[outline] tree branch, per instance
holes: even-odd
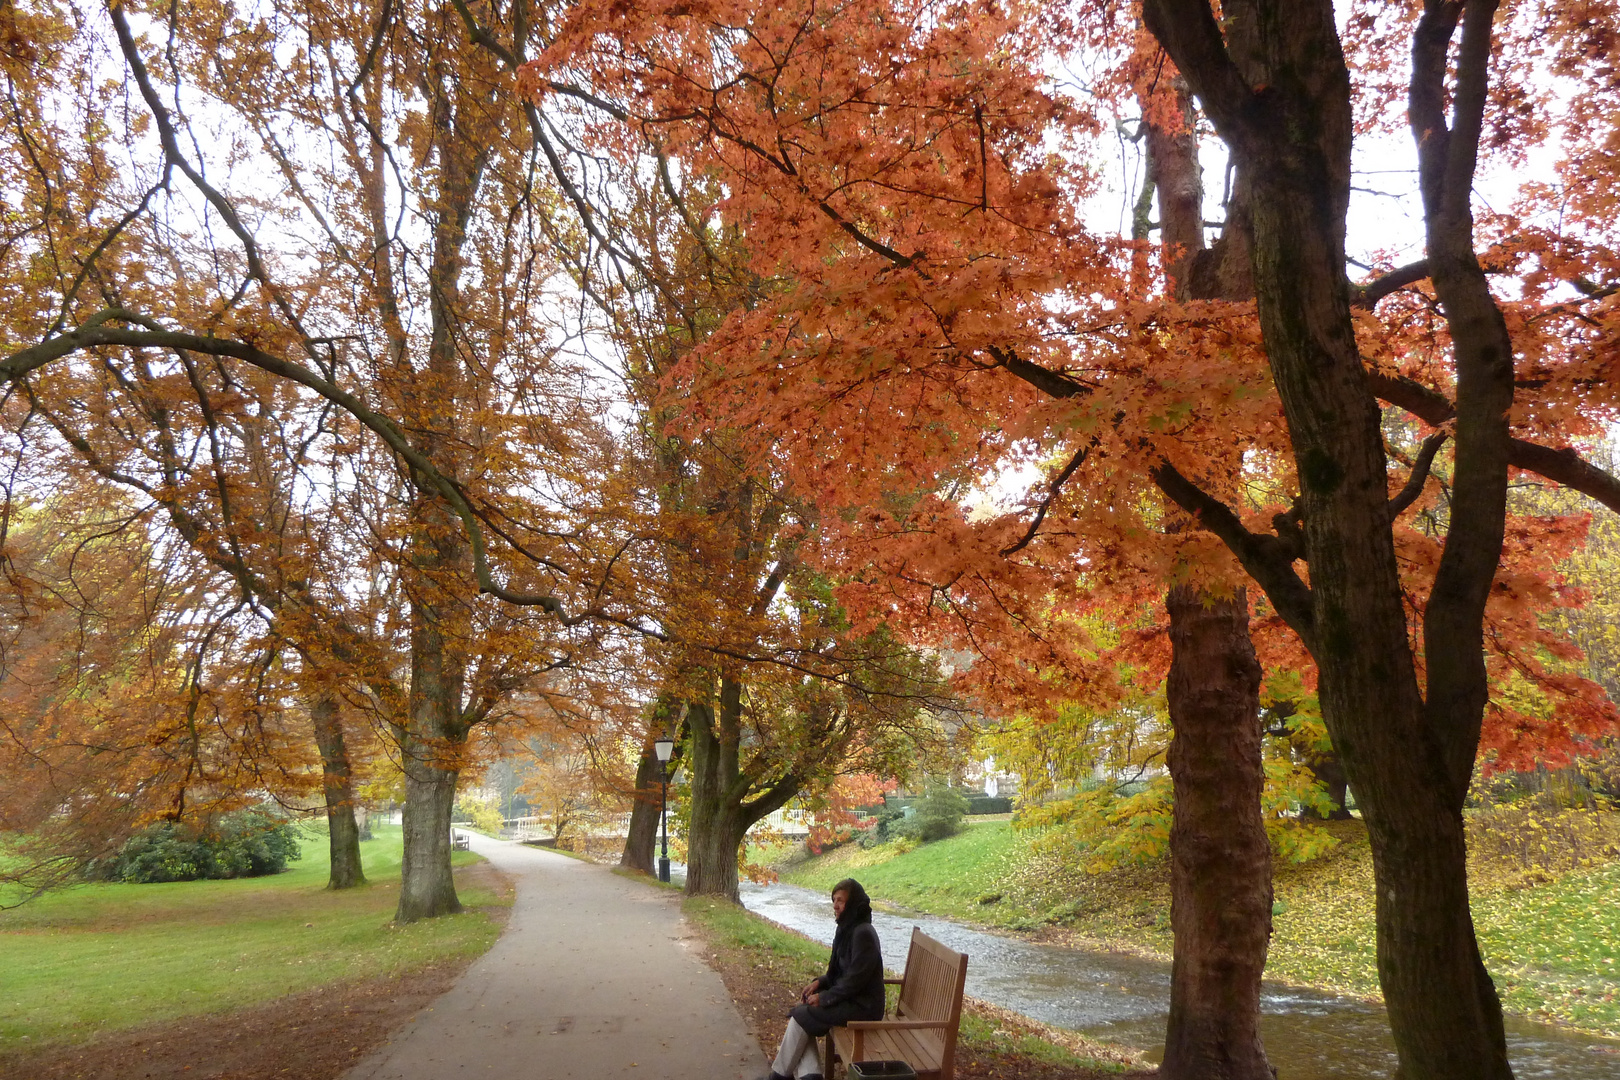
[[[472,550],[475,575],[480,590],[519,606],[537,606],[558,617],[565,626],[577,625],[590,615],[567,615],[560,600],[551,595],[517,592],[496,582],[490,571],[483,533],[476,514],[456,480],[439,469],[392,420],[368,407],[363,401],[310,369],[242,342],[168,330],[151,318],[122,309],[109,308],[95,314],[76,330],[0,359],[0,380],[14,381],[47,363],[77,351],[104,346],[185,350],[215,356],[227,356],[302,385],[342,408],[375,433],[451,506],[466,530]],[[131,324],[142,329],[111,325],[116,322]]]
[[[1164,48],[1186,79],[1223,138],[1231,143],[1249,142],[1254,126],[1248,114],[1257,97],[1230,56],[1222,31],[1207,0],[1143,0],[1142,19],[1147,29]]]
[[[1016,553],[1032,542],[1051,506],[1060,492],[1063,485],[1084,461],[1096,443],[1095,438],[1085,446],[1078,450],[1052,481],[1047,494],[1041,503],[1034,518],[1025,534],[1017,543],[1001,550],[1000,555],[1006,557]]]
[[[1519,438],[1511,438],[1509,445],[1509,464],[1584,494],[1620,514],[1620,479],[1585,460],[1572,448],[1554,448]],[[1368,384],[1377,397],[1410,413],[1432,427],[1440,427],[1455,417],[1455,407],[1446,396],[1412,379],[1375,372],[1367,372]]]
[[[1352,306],[1371,309],[1380,301],[1391,294],[1428,277],[1429,273],[1428,259],[1422,259],[1398,268],[1370,281],[1352,287]]]
[[[1448,437],[1444,432],[1436,432],[1425,440],[1416,459],[1413,463],[1407,484],[1388,504],[1389,520],[1392,522],[1419,497],[1425,485],[1436,454]]]
[[[1266,593],[1278,613],[1311,649],[1315,648],[1314,621],[1310,589],[1293,568],[1293,562],[1304,555],[1291,536],[1275,536],[1250,532],[1232,509],[1191,482],[1168,462],[1162,461],[1149,473],[1162,492],[1223,542]]]

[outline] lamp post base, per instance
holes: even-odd
[[[670,861],[668,857],[660,857],[658,860],[658,881],[666,883],[670,882]]]

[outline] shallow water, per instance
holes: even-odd
[[[1169,991],[1169,964],[1122,955],[1038,944],[979,931],[933,917],[879,912],[874,917],[888,967],[903,968],[912,925],[969,957],[967,994],[1052,1024],[1142,1050],[1154,1058],[1161,1052]],[[1269,1059],[1281,1080],[1363,1080],[1392,1074],[1395,1058],[1383,1006],[1306,989],[1267,982],[1262,995],[1262,1033]],[[1509,1052],[1518,1080],[1620,1080],[1620,1044],[1508,1018]],[[762,886],[743,884],[742,901],[751,910],[829,944],[834,927],[829,900],[819,893],[785,884]]]

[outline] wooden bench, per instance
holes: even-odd
[[[470,835],[459,832],[452,832],[452,842],[453,850],[470,850]]]
[[[893,1020],[857,1021],[830,1030],[823,1055],[823,1074],[831,1080],[833,1061],[854,1062],[884,1060],[905,1060],[922,1080],[952,1080],[968,957],[944,946],[914,926],[903,978],[884,982],[901,986]]]

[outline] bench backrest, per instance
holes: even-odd
[[[955,1047],[962,1006],[968,957],[945,946],[914,926],[896,1010],[896,1018],[932,1021],[946,1021],[941,1075],[953,1076]]]

